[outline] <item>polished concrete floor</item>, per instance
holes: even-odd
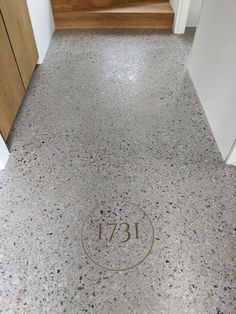
[[[12,154],[6,170],[0,173],[0,248],[0,313],[44,314],[48,313],[145,314],[232,314],[236,312],[233,286],[235,282],[235,250],[234,229],[236,201],[236,168],[225,165],[221,157],[185,67],[190,52],[194,34],[190,29],[184,36],[177,36],[165,31],[66,31],[56,32],[44,64],[37,68],[8,142]],[[107,226],[113,232],[108,236]]]

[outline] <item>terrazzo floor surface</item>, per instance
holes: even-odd
[[[194,33],[190,30],[183,36],[177,36],[165,31],[125,31],[56,31],[44,64],[37,68],[8,142],[11,152],[11,157],[6,169],[0,173],[0,229],[0,313],[42,314],[46,313],[151,314],[165,313],[170,314],[235,314],[235,250],[234,230],[236,198],[236,168],[225,165],[218,150],[204,114],[188,75],[184,70],[190,51]],[[119,243],[119,252],[114,248],[118,239],[117,230],[106,249],[103,260],[98,249],[99,241],[92,242],[97,229],[93,226],[98,217],[87,221],[85,238],[87,249],[99,263],[107,263],[99,266],[92,261],[82,246],[81,235],[83,223],[90,211],[108,201],[108,214],[118,206],[132,203],[134,212],[126,215],[136,226],[136,239],[124,239],[127,251]],[[118,271],[105,270],[102,266],[110,267],[113,262],[119,268],[121,263],[134,267],[128,270]],[[138,266],[132,265],[145,256],[149,246],[151,252]],[[153,245],[149,242],[151,235],[151,223],[154,231]],[[137,232],[139,225],[135,218],[140,220],[140,236]]]

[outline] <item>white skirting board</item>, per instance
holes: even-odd
[[[38,64],[42,63],[45,57],[50,44],[51,40],[55,27],[50,0],[27,0],[28,9],[31,20],[33,31],[39,55]]]
[[[0,136],[0,170],[4,169],[6,166],[10,154],[6,145],[1,135]]]
[[[226,160],[226,163],[230,165],[235,165],[236,167],[236,139],[229,154]]]
[[[190,5],[191,0],[170,0],[170,3],[175,13],[174,23],[173,28],[173,30],[175,34],[184,34],[187,22]]]

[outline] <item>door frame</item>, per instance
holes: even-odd
[[[170,0],[171,5],[175,13],[174,23],[173,28],[173,32],[176,34],[184,34],[187,22],[188,15],[190,6],[191,0]]]

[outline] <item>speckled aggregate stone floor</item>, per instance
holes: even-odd
[[[190,30],[183,36],[177,36],[165,31],[125,31],[56,31],[44,64],[37,67],[8,143],[12,154],[6,170],[0,172],[0,248],[0,313],[43,314],[47,313],[146,314],[235,314],[235,249],[234,230],[236,199],[236,169],[224,164],[188,75],[184,70],[190,51],[194,32]],[[86,254],[81,244],[81,233],[82,225],[90,210],[105,201],[116,199],[130,202],[145,210],[152,222],[154,230],[154,241],[150,254],[141,264],[127,271],[108,271],[94,264]],[[105,254],[108,263],[109,249]],[[132,260],[132,253],[126,256]],[[117,262],[112,255],[110,260]]]

